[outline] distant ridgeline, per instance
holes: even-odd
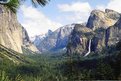
[[[51,53],[60,51],[64,51],[67,49],[65,49],[68,43],[68,40],[69,36],[71,33],[75,25],[76,24],[69,24],[71,25],[66,25],[57,29],[58,30],[53,31],[49,30],[47,34],[46,32],[46,35],[39,35],[34,37],[35,40],[33,40],[33,43],[36,45],[40,52],[53,52]]]

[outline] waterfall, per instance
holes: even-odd
[[[91,38],[89,41],[88,52],[83,56],[86,56],[90,54],[91,50]]]

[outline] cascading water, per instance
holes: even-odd
[[[91,38],[89,41],[88,52],[83,56],[88,56],[90,54],[91,50]]]

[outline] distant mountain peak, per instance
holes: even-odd
[[[47,35],[51,35],[53,32],[53,31],[49,29],[47,33]]]
[[[68,38],[71,33],[71,32],[73,29],[75,25],[76,24],[68,24],[70,25],[66,25],[59,28],[54,31],[48,30],[48,32],[46,33],[44,38],[38,37],[35,38],[34,43],[41,52],[53,51],[62,50],[64,49],[62,48],[65,48],[68,42]]]

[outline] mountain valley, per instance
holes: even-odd
[[[85,23],[75,23],[63,26],[59,28],[54,31],[48,30],[47,34],[41,35],[35,35],[37,36],[31,38],[28,34],[26,29],[18,22],[17,18],[16,13],[15,13],[8,9],[4,5],[0,4],[0,59],[0,81],[72,81],[93,80],[121,80],[121,25],[121,14],[113,10],[109,9],[105,9],[105,11],[97,10],[93,10],[90,15],[87,22]]]

